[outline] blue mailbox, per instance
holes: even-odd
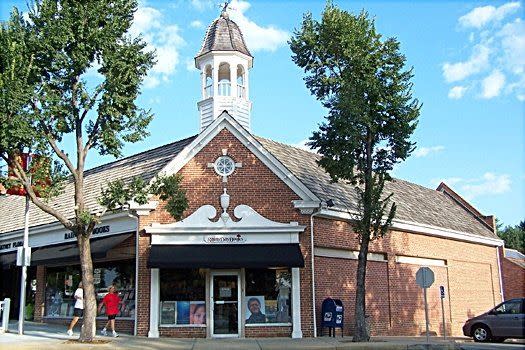
[[[326,298],[322,304],[321,327],[321,335],[322,337],[324,327],[329,327],[329,336],[332,336],[332,329],[334,338],[335,336],[335,328],[341,328],[341,336],[343,336],[344,314],[344,307],[342,302],[338,299]]]

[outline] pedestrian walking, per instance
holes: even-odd
[[[98,309],[98,313],[100,313],[103,306],[105,306],[105,312],[107,316],[108,320],[101,332],[102,335],[107,336],[107,328],[109,324],[112,331],[113,337],[119,337],[115,330],[115,319],[119,311],[119,305],[121,301],[116,290],[116,287],[112,285],[109,288],[108,292],[99,305]]]
[[[83,311],[84,307],[83,300],[83,289],[82,282],[80,282],[74,294],[75,301],[74,308],[73,318],[68,328],[67,333],[70,336],[74,335],[73,334],[73,329],[77,322],[78,322],[79,318],[83,316]]]

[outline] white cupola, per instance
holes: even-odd
[[[252,104],[249,98],[249,86],[248,71],[253,67],[253,57],[247,48],[241,32],[237,24],[230,19],[227,13],[224,9],[221,14],[208,28],[201,49],[195,58],[195,67],[201,71],[202,100],[197,103],[200,116],[200,131],[204,130],[210,124],[225,110],[247,130],[251,131],[251,110]]]

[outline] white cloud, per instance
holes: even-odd
[[[190,25],[193,28],[202,28],[204,27],[202,22],[198,20],[195,20],[191,22]]]
[[[467,184],[461,187],[466,197],[471,199],[477,197],[485,195],[495,195],[504,193],[509,191],[511,183],[510,176],[506,174],[498,175],[490,172],[484,174],[482,178],[475,182],[471,184]]]
[[[444,150],[445,148],[444,146],[438,145],[440,146],[426,147],[418,147],[413,153],[416,158],[419,158],[424,157],[432,153],[438,153]]]
[[[467,89],[465,86],[454,86],[449,90],[448,97],[451,99],[461,99],[464,95]]]
[[[490,75],[483,79],[482,84],[482,98],[488,99],[499,96],[502,89],[505,83],[505,75],[498,70],[494,70]]]
[[[452,187],[456,187],[458,193],[466,199],[471,200],[477,197],[497,195],[505,193],[511,190],[511,180],[509,174],[498,174],[487,172],[481,178],[467,179],[456,177],[438,180],[437,178],[431,181],[434,185],[441,183],[441,181]]]
[[[517,10],[522,7],[520,2],[509,2],[499,7],[489,6],[479,7],[459,18],[459,24],[463,27],[472,29],[468,36],[467,48],[471,47],[470,55],[468,59],[455,62],[445,62],[442,66],[444,80],[449,83],[462,81],[461,87],[469,87],[465,90],[457,86],[450,87],[448,97],[454,99],[462,98],[468,90],[474,96],[486,99],[513,94],[521,102],[525,97],[525,22],[519,17],[521,13]]]
[[[176,68],[179,63],[179,50],[185,43],[184,39],[180,36],[180,31],[177,25],[166,23],[162,13],[157,9],[141,4],[135,14],[134,22],[129,32],[134,36],[142,35],[147,44],[147,50],[150,51],[156,50],[156,58],[157,62],[148,74],[144,82],[144,88],[153,88],[157,86],[162,82],[168,82],[171,76],[176,72]]]
[[[504,55],[504,61],[511,71],[516,74],[523,74],[525,71],[525,23],[518,17],[515,21],[505,24],[498,34],[501,38],[502,47]]]
[[[192,58],[187,58],[185,61],[186,70],[192,72],[198,70],[195,67],[195,60]]]
[[[474,46],[471,56],[467,61],[455,63],[449,63],[447,62],[443,64],[443,72],[446,82],[453,82],[462,80],[472,75],[481,71],[488,66],[490,50],[487,46],[479,44],[479,45]]]
[[[210,0],[191,0],[191,5],[197,10],[202,12],[203,11],[208,10],[213,8],[215,4],[214,1]]]
[[[265,50],[268,51],[275,51],[280,47],[286,45],[290,35],[289,33],[271,25],[263,27],[254,22],[245,16],[245,12],[251,7],[250,3],[240,0],[233,0],[229,6],[228,11],[230,18],[238,24],[241,30],[249,50],[253,52]]]
[[[459,18],[460,25],[466,28],[481,28],[487,24],[491,22],[498,22],[504,19],[508,15],[513,13],[517,11],[521,6],[519,2],[510,2],[498,7],[490,6],[477,7],[465,15]]]
[[[311,149],[307,144],[310,140],[309,139],[305,139],[295,143],[297,144],[292,144],[292,146],[297,148],[305,150],[313,153],[317,153],[316,151]]]

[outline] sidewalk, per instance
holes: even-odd
[[[120,349],[143,350],[147,349],[160,350],[217,350],[221,349],[228,350],[246,349],[251,350],[275,350],[284,349],[309,350],[382,349],[407,350],[430,349],[461,349],[458,342],[467,338],[456,338],[445,341],[441,338],[432,337],[429,345],[425,344],[426,337],[373,337],[371,343],[352,343],[350,337],[342,338],[331,338],[327,337],[296,339],[284,338],[232,339],[181,339],[167,338],[153,339],[122,334],[117,338],[97,336],[97,339],[108,340],[107,344],[80,344],[72,341],[78,339],[78,332],[72,337],[65,335],[65,327],[56,325],[25,322],[25,334],[20,337],[17,333],[17,323],[10,324],[9,333],[0,334],[0,350],[25,350],[33,349],[37,350],[58,349],[62,347],[81,350],[90,349]]]

